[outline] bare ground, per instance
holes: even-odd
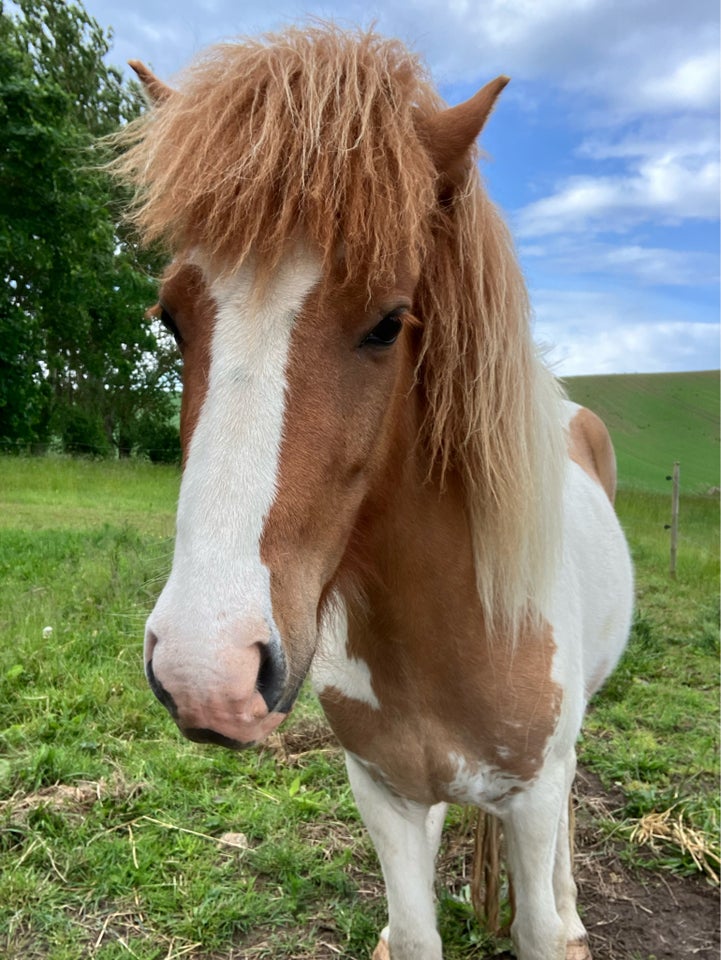
[[[601,836],[597,824],[599,815],[606,817],[618,804],[618,798],[604,789],[597,777],[588,771],[581,770],[577,780],[578,802],[576,841],[577,852],[576,871],[581,906],[595,960],[714,960],[718,960],[721,943],[719,928],[719,891],[701,876],[683,878],[667,872],[642,868],[631,869],[619,858],[619,848]]]
[[[578,886],[579,908],[588,931],[593,960],[718,960],[721,948],[719,913],[719,890],[702,876],[682,877],[662,870],[628,866],[621,855],[622,846],[607,838],[599,827],[599,819],[609,820],[622,805],[621,791],[607,791],[595,773],[580,768],[575,785],[576,833],[575,873]],[[471,836],[458,837],[459,848],[445,853],[470,876]],[[442,852],[439,865],[442,875],[449,866]],[[444,879],[453,889],[458,881],[448,874]],[[512,953],[501,953],[496,960],[512,960]]]

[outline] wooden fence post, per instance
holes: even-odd
[[[671,535],[670,558],[670,567],[669,571],[672,578],[676,577],[676,569],[678,542],[679,497],[680,489],[680,466],[679,461],[674,461],[673,474],[671,478],[673,482],[672,496]]]

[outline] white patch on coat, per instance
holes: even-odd
[[[551,756],[565,756],[576,740],[590,696],[612,671],[621,656],[629,635],[633,608],[633,571],[626,541],[613,507],[602,487],[569,457],[565,466],[562,494],[562,532],[561,551],[549,595],[539,608],[542,616],[551,626],[555,648],[550,676],[562,689],[561,713],[555,729],[545,748],[544,765]],[[565,400],[560,406],[563,429],[568,431],[573,420],[583,407]]]
[[[570,426],[577,413],[584,408],[580,405],[570,400],[564,400],[560,405],[562,424],[563,429],[568,432],[570,430]]]
[[[446,786],[446,795],[449,800],[461,804],[472,804],[494,811],[506,798],[520,787],[524,788],[528,786],[526,782],[482,761],[471,761],[459,753],[454,751],[449,754],[449,759],[455,766],[455,777]]]
[[[549,607],[541,612],[552,626],[556,648],[553,659],[552,677],[563,689],[562,716],[553,740],[572,744],[577,736],[589,697],[614,668],[624,649],[630,630],[633,606],[633,573],[627,544],[613,508],[604,490],[577,463],[568,460],[563,496],[565,522],[561,563]]]
[[[320,631],[318,644],[311,669],[311,678],[314,688],[319,695],[329,688],[339,691],[343,696],[363,703],[376,710],[380,710],[380,704],[372,685],[372,677],[368,664],[360,658],[348,656],[347,651],[348,628],[346,607],[343,599],[336,595],[329,604],[324,616]]]
[[[210,659],[213,645],[227,643],[241,622],[273,624],[269,572],[260,560],[260,543],[264,522],[275,497],[285,406],[286,368],[293,325],[303,303],[321,274],[317,260],[298,250],[283,259],[261,299],[254,290],[254,270],[248,262],[227,278],[206,278],[217,309],[212,338],[207,392],[190,444],[180,490],[174,559],[171,574],[148,624],[159,637],[173,636],[178,657],[186,659],[189,666]],[[191,649],[202,640],[203,651]]]

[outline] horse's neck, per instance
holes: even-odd
[[[394,456],[378,485],[378,496],[371,496],[361,513],[349,554],[347,572],[340,582],[352,624],[350,642],[358,656],[371,657],[371,651],[356,648],[383,645],[387,654],[392,646],[398,657],[417,657],[426,643],[431,647],[450,632],[460,636],[471,630],[477,635],[483,619],[476,584],[468,517],[459,480],[450,470],[443,487],[429,475],[421,444],[407,441],[416,435],[421,422],[411,403],[401,424]]]

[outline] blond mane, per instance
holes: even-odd
[[[131,147],[114,166],[136,189],[133,218],[147,240],[165,239],[177,253],[198,246],[219,268],[233,270],[252,252],[263,269],[273,270],[301,228],[329,265],[336,257],[341,237],[347,264],[371,263],[374,271],[392,273],[400,250],[406,251],[416,267],[429,240],[429,213],[435,202],[433,165],[426,151],[407,148],[419,142],[418,119],[443,105],[426,79],[420,63],[400,44],[366,32],[347,33],[328,25],[213,46],[180,77],[179,91],[119,134],[120,143]]]
[[[529,612],[542,612],[559,546],[563,450],[556,383],[538,358],[531,338],[526,290],[506,226],[485,193],[475,163],[469,170],[467,183],[447,202],[439,203],[439,180],[424,138],[424,121],[444,107],[419,61],[400,44],[369,32],[344,32],[333,26],[320,25],[213,47],[182,76],[178,91],[115,137],[125,150],[113,169],[135,189],[132,217],[147,241],[163,238],[178,255],[198,247],[220,272],[234,270],[251,254],[267,276],[301,234],[319,249],[328,273],[336,262],[341,242],[348,271],[375,277],[391,276],[401,255],[422,276],[413,310],[424,326],[417,376],[428,402],[424,435],[432,466],[442,482],[448,470],[458,471],[465,487],[473,535],[478,587],[489,621],[513,633]]]

